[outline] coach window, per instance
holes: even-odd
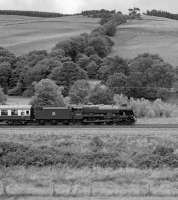
[[[1,110],[1,116],[8,116],[8,110]]]
[[[25,111],[21,111],[21,116],[25,116]]]
[[[18,110],[14,109],[11,111],[11,115],[14,116],[18,116]]]
[[[30,115],[30,111],[28,109],[26,112],[27,117],[28,116]]]

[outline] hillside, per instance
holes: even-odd
[[[143,16],[143,20],[133,20],[123,25],[119,26],[116,36],[114,38],[115,45],[113,49],[113,55],[118,54],[122,57],[127,58],[132,58],[142,53],[147,52],[156,54],[160,54],[165,60],[175,66],[178,66],[178,21],[169,19],[149,16]]]
[[[28,52],[34,50],[46,49],[47,50],[51,49],[58,41],[65,39],[69,37],[75,36],[85,32],[89,32],[93,29],[98,26],[98,19],[96,19],[80,16],[70,16],[55,18],[41,18],[20,16],[4,15],[0,15],[0,45],[8,49],[18,55],[20,55]]]

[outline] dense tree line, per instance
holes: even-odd
[[[162,17],[172,19],[178,20],[178,14],[174,14],[169,12],[160,10],[155,10],[156,9],[149,11],[148,9],[146,13],[146,14],[152,16]]]
[[[69,94],[72,103],[82,103],[86,102],[96,104],[100,103],[105,104],[109,104],[113,103],[113,98],[115,94],[123,94],[129,97],[139,98],[143,98],[151,100],[154,100],[158,98],[165,100],[170,97],[170,90],[175,84],[177,75],[175,75],[176,69],[169,64],[163,61],[164,60],[157,55],[147,54],[141,54],[135,58],[128,61],[121,58],[117,56],[104,58],[102,62],[98,71],[98,78],[102,83],[96,84],[94,88],[89,87],[82,88],[86,85],[83,81],[81,82],[79,81],[75,82],[70,91]],[[79,88],[83,89],[82,92]],[[81,100],[83,98],[84,102]]]
[[[106,17],[110,16],[110,17],[116,13],[116,11],[114,10],[110,10],[103,9],[99,10],[89,10],[83,11],[80,13],[84,16],[86,16],[96,18],[102,18],[108,16]]]
[[[47,12],[33,11],[27,11],[11,10],[0,10],[0,15],[18,15],[23,16],[38,17],[52,18],[64,16],[63,14],[51,12]]]

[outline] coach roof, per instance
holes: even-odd
[[[28,110],[31,109],[32,106],[30,105],[0,105],[0,109],[2,110],[3,109],[11,109],[9,110],[14,109],[24,109]]]

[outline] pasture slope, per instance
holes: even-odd
[[[140,54],[147,52],[150,53],[159,54],[167,62],[175,66],[178,66],[178,58],[177,54],[178,48],[178,21],[164,18],[148,16],[143,15],[141,20],[133,20],[123,25],[119,26],[116,36],[114,38],[115,45],[112,54],[115,55],[119,55],[125,58],[133,58]]]
[[[0,46],[4,47],[8,49],[18,55],[26,53],[33,50],[42,50],[40,49],[50,50],[57,42],[73,36],[76,36],[80,34],[85,32],[89,32],[98,26],[98,19],[95,19],[82,16],[69,16],[54,18],[41,18],[21,16],[0,15]]]

